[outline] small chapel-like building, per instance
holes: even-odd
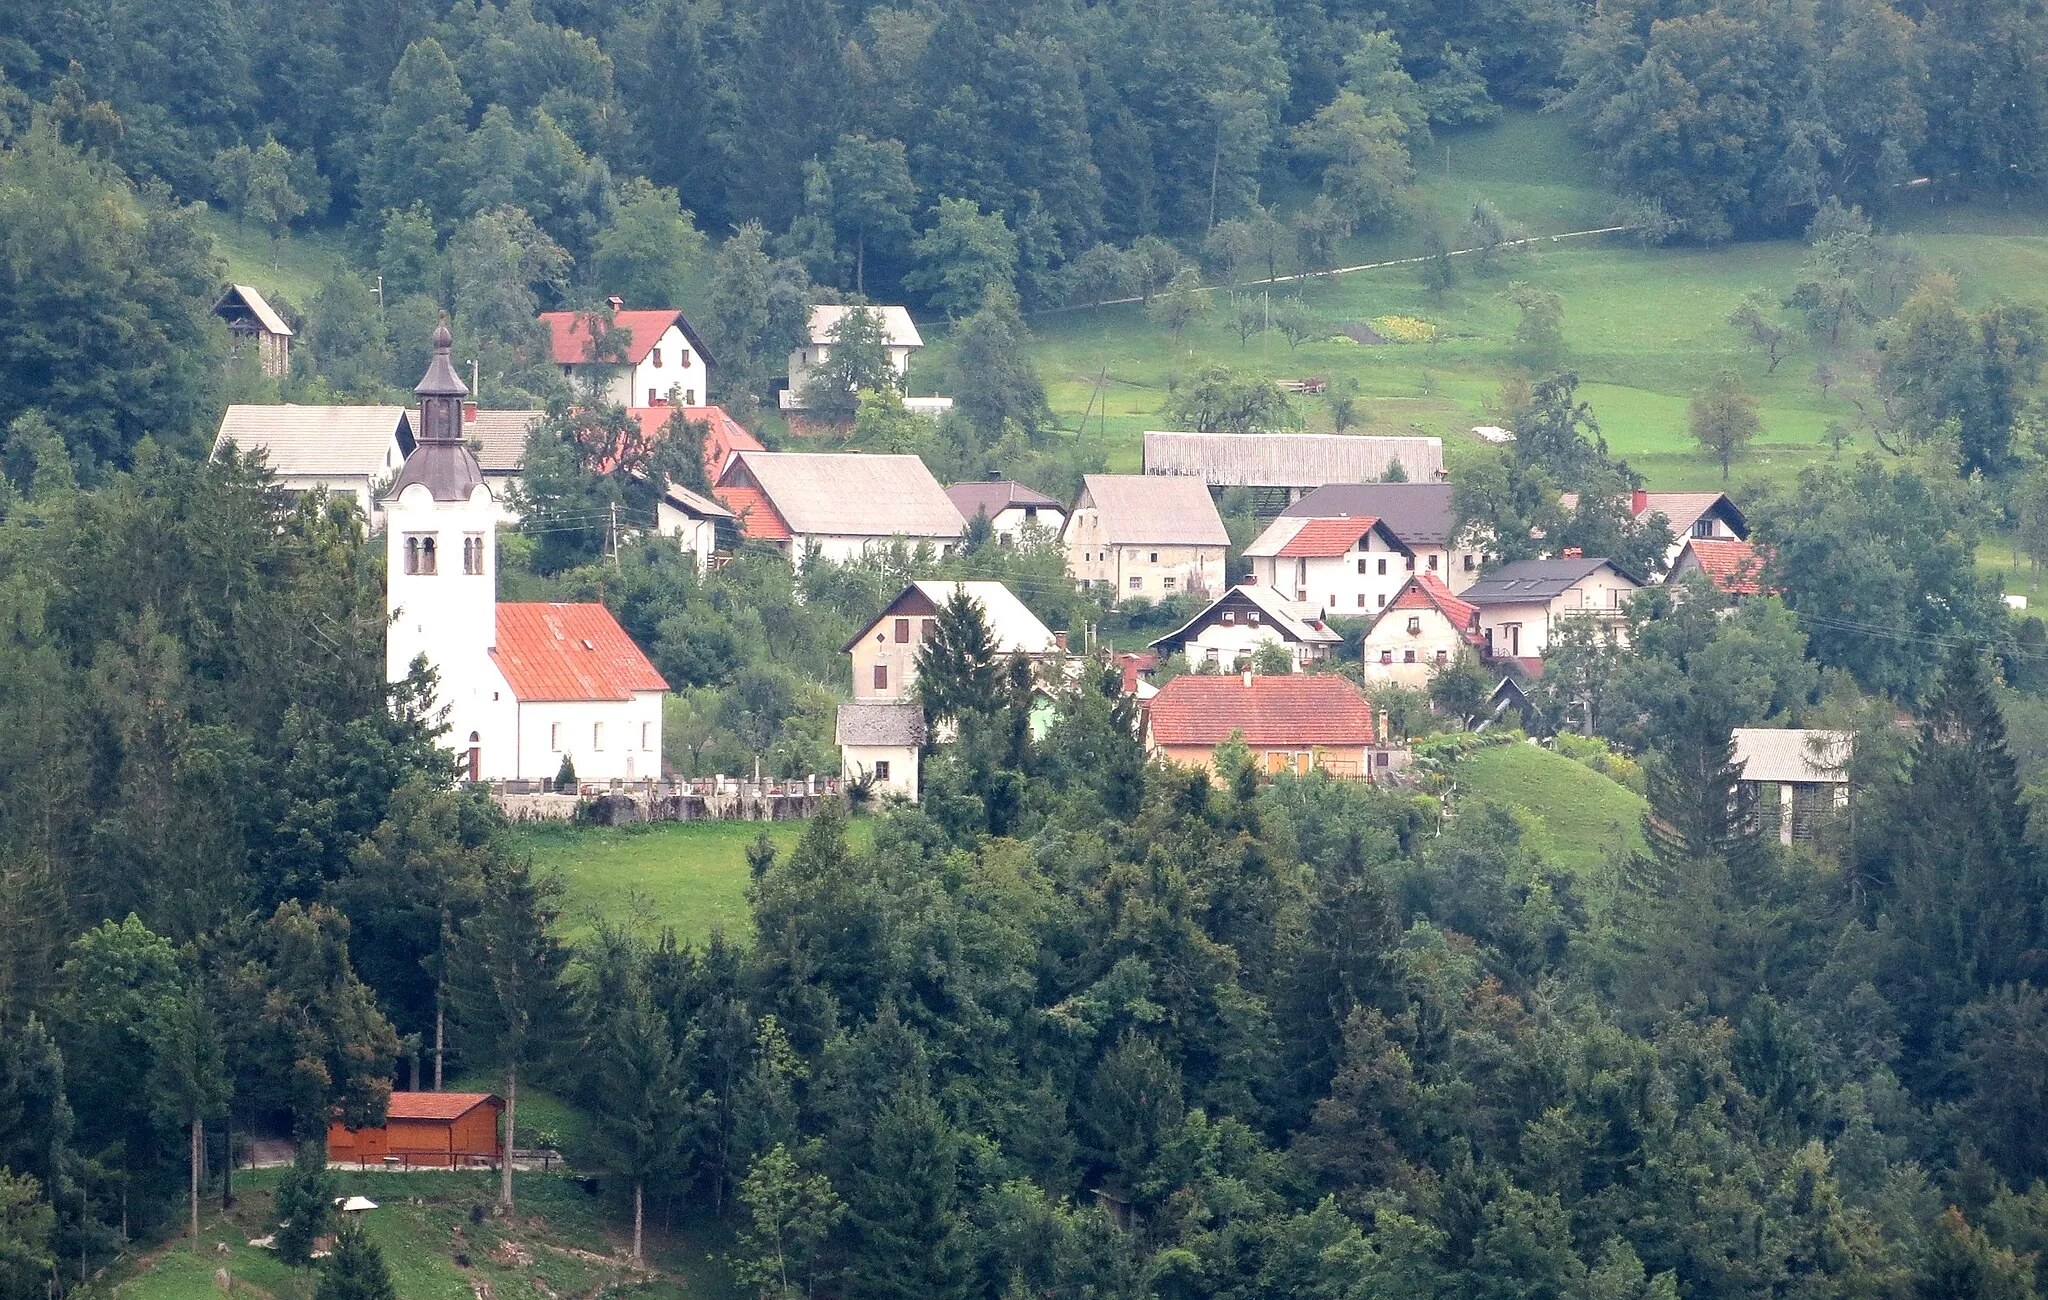
[[[463,430],[462,403],[468,392],[451,363],[452,338],[444,323],[433,335],[433,357],[419,386],[420,414],[416,442],[385,496],[387,564],[387,679],[400,682],[422,657],[438,676],[434,707],[446,710],[443,744],[455,751],[467,780],[533,780],[555,778],[567,757],[579,781],[636,780],[661,776],[662,702],[668,685],[603,604],[499,603],[496,593],[498,507]]]

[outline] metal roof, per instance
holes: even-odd
[[[371,479],[387,472],[394,447],[401,457],[412,449],[413,439],[409,408],[394,406],[323,406],[235,404],[226,408],[214,446],[214,455],[230,444],[244,452],[265,451],[270,468],[282,476],[359,476]]]
[[[917,748],[925,742],[925,721],[922,708],[914,704],[874,702],[856,702],[839,705],[834,738],[840,746]]]
[[[1826,784],[1847,782],[1846,765],[1852,752],[1853,736],[1847,731],[1810,729],[1735,728],[1733,732],[1735,762],[1742,770],[1741,781],[1786,784]]]
[[[813,345],[828,345],[833,342],[832,331],[839,321],[852,311],[862,310],[880,315],[885,346],[919,348],[923,346],[921,335],[907,309],[899,305],[872,305],[862,308],[843,305],[818,305],[811,308],[808,324],[809,342]]]
[[[497,642],[491,655],[516,697],[522,701],[623,701],[642,691],[665,691],[668,684],[605,606],[592,603],[499,603],[496,607]]]
[[[1442,478],[1445,469],[1440,437],[1389,437],[1364,435],[1147,431],[1143,436],[1143,463],[1147,475],[1193,475],[1212,486],[1313,487],[1333,483],[1359,484],[1383,479],[1397,460],[1409,480],[1426,483]]]
[[[1074,512],[1094,508],[1102,525],[1106,541],[1112,545],[1187,545],[1228,547],[1229,537],[1206,486],[1197,478],[1135,475],[1092,475],[1087,475]]]
[[[963,534],[965,522],[920,458],[914,455],[742,451],[735,455],[718,479],[719,489],[754,487],[794,535],[955,540]],[[738,513],[741,509],[723,490],[719,494]]]
[[[1280,519],[1363,517],[1378,518],[1397,536],[1410,545],[1447,545],[1457,528],[1451,483],[1410,482],[1406,483],[1332,483],[1317,487],[1280,512]]]
[[[1605,566],[1634,585],[1640,585],[1606,559],[1589,557],[1519,561],[1498,568],[1459,594],[1463,601],[1471,605],[1547,603]]]

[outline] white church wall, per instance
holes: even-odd
[[[661,776],[662,692],[642,691],[628,701],[526,701],[518,707],[516,746],[518,755],[515,779],[552,779],[558,772],[565,752],[571,757],[579,781],[640,780]]]

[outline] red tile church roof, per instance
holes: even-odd
[[[523,701],[624,701],[637,691],[665,691],[669,685],[606,608],[599,604],[503,603],[497,604],[497,643],[492,656],[516,697]]]
[[[1343,677],[1327,674],[1291,674],[1253,677],[1184,675],[1173,679],[1146,705],[1149,733],[1156,744],[1172,747],[1215,747],[1237,731],[1252,748],[1321,745],[1364,746],[1375,742],[1373,707],[1356,686]]]

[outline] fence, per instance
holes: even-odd
[[[581,782],[574,791],[558,790],[552,781],[497,781],[489,784],[492,799],[512,822],[585,820],[602,826],[651,821],[737,820],[764,821],[805,819],[815,814],[823,801],[840,795],[839,779],[813,776],[800,780],[760,781],[718,776],[703,779]]]

